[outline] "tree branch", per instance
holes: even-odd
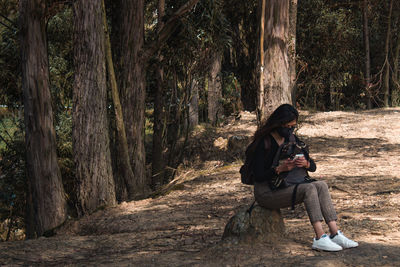
[[[144,55],[145,62],[148,62],[148,59],[152,56],[162,47],[165,42],[172,34],[175,30],[178,25],[178,22],[180,18],[194,7],[200,0],[190,0],[181,7],[178,11],[174,13],[160,29],[156,39],[151,43],[144,50],[143,57]]]
[[[1,17],[9,23],[15,28],[17,29],[18,27],[15,23],[6,16],[0,13],[0,17]],[[2,23],[3,25],[10,28],[11,27]]]

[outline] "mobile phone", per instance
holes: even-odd
[[[292,159],[295,160],[299,158],[304,157],[304,154],[296,154],[294,158]]]

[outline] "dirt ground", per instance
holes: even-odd
[[[236,244],[220,241],[226,223],[239,209],[250,205],[252,201],[252,186],[241,185],[238,171],[241,164],[238,155],[230,155],[226,149],[226,138],[235,135],[251,135],[255,129],[255,115],[242,112],[240,120],[232,120],[214,131],[198,128],[197,138],[188,149],[186,163],[179,171],[177,178],[164,190],[164,194],[159,197],[126,203],[101,211],[77,221],[72,221],[54,237],[23,241],[0,243],[0,266],[7,266],[227,266],[400,266],[400,168],[400,108],[353,112],[334,112],[314,113],[302,111],[298,135],[310,145],[310,151],[317,164],[317,170],[311,177],[324,180],[329,184],[333,200],[339,216],[338,224],[344,233],[360,243],[360,247],[335,253],[319,252],[311,249],[313,233],[303,206],[299,204],[294,211],[287,209],[282,211],[286,228],[286,237],[275,243]]]

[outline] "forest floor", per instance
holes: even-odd
[[[78,221],[71,221],[56,236],[34,240],[0,243],[0,266],[7,266],[178,266],[396,266],[400,266],[400,109],[378,109],[369,111],[351,112],[301,112],[301,121],[298,135],[310,145],[310,152],[317,164],[317,170],[311,177],[324,180],[328,183],[339,218],[338,225],[347,236],[359,242],[359,247],[334,253],[315,251],[311,249],[313,233],[303,206],[299,204],[294,211],[282,209],[286,230],[285,238],[275,243],[236,244],[220,241],[227,221],[240,209],[249,206],[253,200],[252,187],[240,183],[239,169],[242,162],[225,147],[229,135],[251,135],[256,128],[255,115],[243,112],[240,120],[232,120],[214,130],[200,128],[194,133],[196,137],[187,150],[191,156],[179,170],[176,178],[159,197],[119,204],[115,207],[99,211]]]

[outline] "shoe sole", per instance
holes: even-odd
[[[343,247],[343,249],[349,249],[358,247],[359,245],[355,246],[347,247]]]
[[[343,250],[344,249],[334,250],[327,250],[315,247],[312,247],[313,250],[324,252],[338,252]]]

